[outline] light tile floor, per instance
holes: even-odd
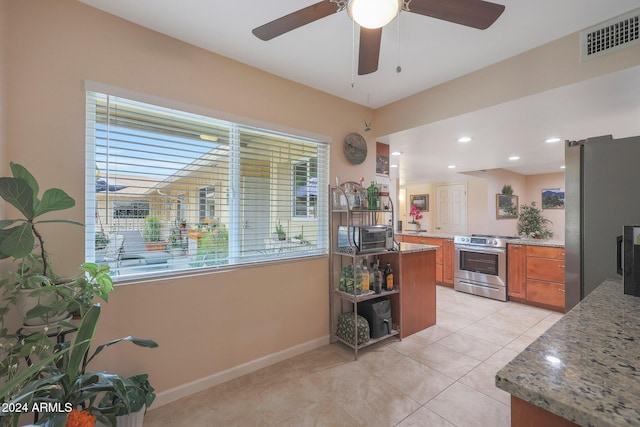
[[[186,426],[400,426],[459,426],[501,427],[510,425],[510,395],[494,386],[495,373],[560,318],[562,314],[511,302],[501,302],[457,292],[449,288],[437,286],[437,324],[400,341],[393,339],[362,351],[356,362],[350,349],[340,344],[327,345],[148,412],[145,418],[145,427]]]

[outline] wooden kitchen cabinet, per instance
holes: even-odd
[[[454,244],[453,240],[449,239],[443,239],[442,251],[443,255],[443,283],[453,288],[454,280]]]
[[[402,301],[402,308],[401,312],[402,322],[401,338],[405,337],[425,329],[436,324],[436,284],[434,267],[435,263],[435,251],[401,253],[401,264],[400,279],[402,283],[402,293],[400,297]]]
[[[439,248],[436,252],[436,283],[453,288],[454,278],[454,245],[452,239],[417,236],[403,235],[403,242],[439,246]]]
[[[526,299],[526,251],[524,245],[513,244],[509,244],[507,257],[508,261],[507,272],[508,296],[512,298],[522,299]]]
[[[538,304],[564,312],[565,302],[565,253],[564,248],[533,246],[526,246],[527,260],[527,301]]]
[[[565,307],[565,253],[564,248],[529,245],[508,244],[508,269],[507,274],[508,294],[511,299],[520,302],[527,303],[563,312]]]

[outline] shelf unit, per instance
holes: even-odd
[[[354,198],[351,192],[355,190],[360,192],[360,196],[364,196],[366,191],[357,182],[345,182],[337,187],[331,188],[330,193],[331,212],[330,219],[330,246],[331,250],[329,278],[330,317],[331,342],[339,341],[353,350],[356,361],[359,350],[395,336],[400,340],[401,322],[401,279],[399,273],[401,269],[401,259],[398,243],[394,241],[394,250],[384,250],[377,252],[358,253],[356,248],[350,241],[348,249],[338,248],[338,230],[340,226],[365,226],[385,224],[393,224],[394,216],[393,204],[391,200],[381,209],[373,210],[353,207]],[[371,338],[365,343],[358,343],[358,331],[357,327],[358,309],[358,303],[381,298],[389,298],[391,306],[392,327],[390,333],[378,338]],[[356,273],[357,268],[365,260],[367,268],[375,258],[385,263],[389,261],[394,271],[394,289],[386,291],[382,289],[381,293],[374,293],[372,282],[370,291],[358,292]],[[353,312],[354,316],[354,331],[353,344],[337,335],[337,321],[339,314]],[[341,275],[343,268],[351,265],[353,273],[353,292],[347,292],[339,289]]]

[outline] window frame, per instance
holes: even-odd
[[[91,242],[102,226],[101,222],[96,220],[96,214],[98,210],[95,205],[96,189],[94,183],[95,170],[91,167],[96,165],[96,130],[89,125],[92,120],[91,115],[95,113],[95,106],[90,106],[89,91],[127,99],[138,102],[148,103],[156,107],[174,109],[173,102],[159,102],[156,98],[148,99],[144,96],[138,97],[128,92],[123,93],[119,90],[105,90],[103,85],[93,86],[86,83],[87,97],[87,136],[86,141],[87,151],[86,162],[87,176],[86,208],[85,257],[87,261],[96,261],[96,248]],[[154,272],[132,275],[113,275],[114,281],[118,284],[165,277],[198,275],[207,272],[246,267],[292,259],[322,256],[328,256],[328,195],[323,194],[319,199],[323,199],[327,207],[325,216],[319,215],[315,218],[318,229],[317,240],[312,250],[305,253],[294,253],[277,257],[267,256],[244,257],[231,261],[231,255],[228,264],[213,267],[207,266],[182,270],[175,270],[170,268],[164,271]],[[328,188],[330,138],[324,136],[298,131],[293,135],[292,129],[278,130],[276,126],[259,123],[259,128],[274,134],[280,134],[293,139],[298,138],[302,141],[311,142],[317,145],[316,155],[326,163],[317,167],[324,167],[324,182]],[[223,113],[211,111],[197,107],[187,106],[180,104],[179,111],[188,114],[202,114],[220,120],[226,120]],[[177,205],[183,210],[188,203],[183,193]],[[253,126],[250,121],[238,121],[239,126]],[[181,212],[175,212],[174,216],[176,223],[181,216]],[[239,231],[230,226],[229,233]],[[292,218],[292,220],[298,220],[303,218]],[[227,190],[227,199],[230,191]],[[237,117],[232,118],[237,121]]]

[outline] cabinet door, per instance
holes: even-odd
[[[403,236],[403,242],[410,243],[421,243],[420,241],[420,237],[416,236],[405,236],[407,235]]]
[[[449,239],[443,239],[442,253],[443,261],[443,279],[444,283],[448,284],[453,285],[454,281],[454,245],[453,240]]]
[[[565,258],[565,252],[564,248],[538,246],[528,245],[526,248],[527,256],[534,257],[542,258],[563,259]]]
[[[563,311],[565,304],[565,285],[559,283],[538,281],[531,279],[527,279],[526,290],[527,288],[527,301],[530,301],[559,309]]]
[[[532,279],[552,282],[561,283],[565,283],[565,269],[564,260],[560,259],[541,258],[531,257],[527,257],[526,268],[528,279]]]
[[[526,298],[526,268],[527,260],[524,246],[515,244],[508,244],[508,249],[507,282],[508,295],[511,297],[520,298]]]

